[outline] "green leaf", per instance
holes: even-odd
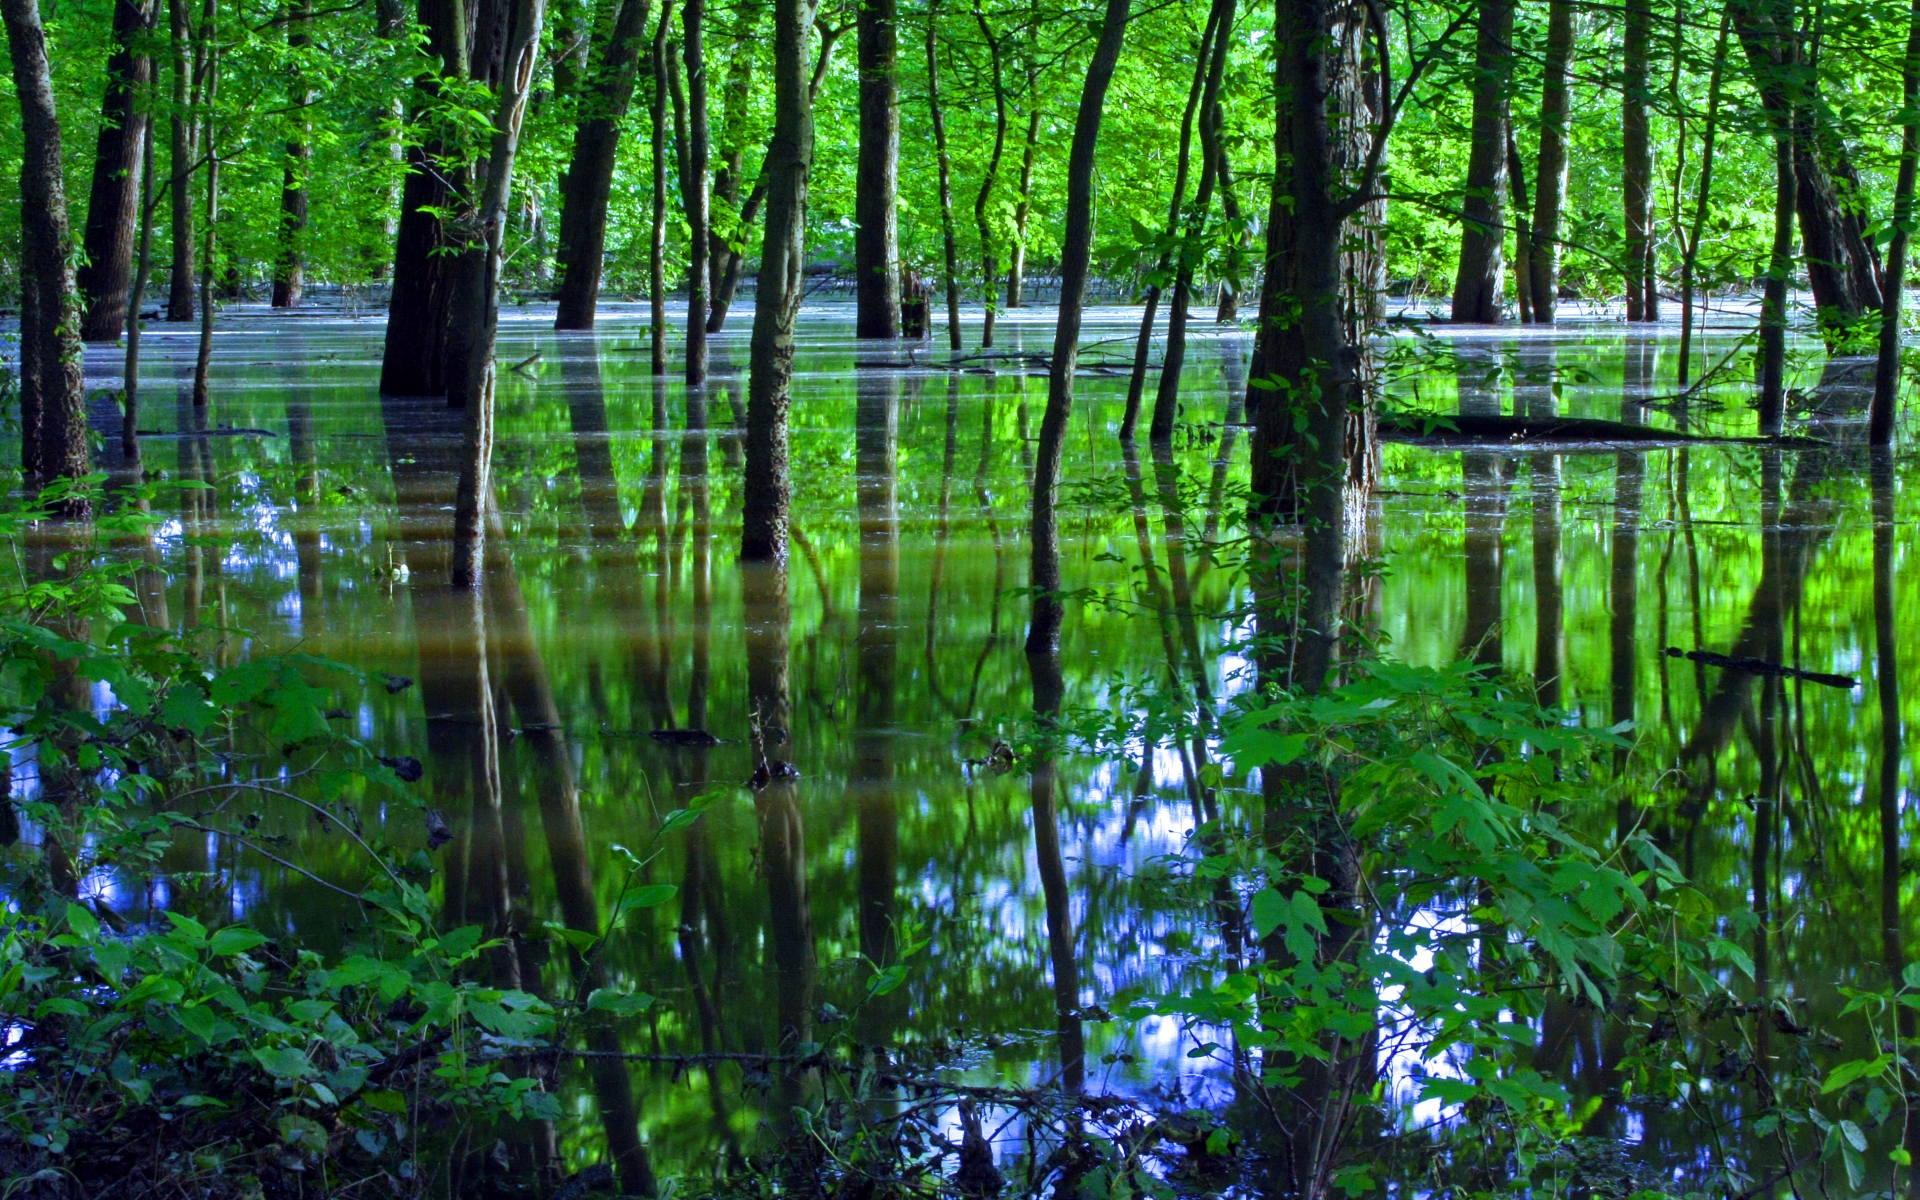
[[[303,1052],[293,1047],[282,1046],[269,1049],[255,1049],[251,1053],[261,1067],[276,1078],[286,1080],[300,1079],[312,1073],[312,1066]]]
[[[677,886],[670,884],[648,884],[631,889],[620,901],[613,919],[618,920],[630,911],[656,907],[667,902],[679,893]]]
[[[1291,913],[1290,905],[1276,889],[1269,887],[1253,895],[1250,914],[1257,939],[1263,940],[1272,934]]]
[[[174,911],[168,911],[166,915],[174,928],[169,939],[196,949],[207,945],[208,941],[207,927],[196,920]]]
[[[294,1149],[317,1154],[326,1154],[328,1147],[328,1137],[325,1128],[310,1118],[294,1115],[281,1117],[278,1123],[278,1129],[283,1143]]]
[[[142,979],[137,985],[123,996],[120,1003],[122,1007],[130,1008],[150,1000],[170,1004],[178,1002],[184,994],[184,986],[176,979],[162,974],[151,974]]]
[[[593,991],[589,996],[587,1005],[590,1010],[607,1012],[617,1016],[631,1016],[647,1010],[655,1001],[655,997],[644,993],[624,994],[609,988],[601,988]]]
[[[1892,1060],[1891,1054],[1883,1054],[1875,1058],[1854,1060],[1837,1065],[1830,1071],[1821,1088],[1821,1094],[1829,1094],[1845,1087],[1864,1077],[1878,1076]]]
[[[98,921],[85,906],[71,902],[66,905],[66,915],[68,926],[75,935],[90,943],[98,937],[100,928]]]
[[[211,954],[220,957],[239,955],[269,941],[265,935],[255,930],[240,926],[227,926],[215,932],[210,941]]]

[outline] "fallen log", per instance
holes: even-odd
[[[1384,440],[1442,445],[1540,444],[1610,445],[1629,444],[1654,446],[1692,444],[1750,445],[1786,449],[1814,449],[1830,445],[1818,439],[1791,436],[1747,437],[1692,434],[1669,429],[1590,418],[1557,417],[1551,418],[1514,417],[1494,414],[1430,414],[1391,412],[1379,415],[1379,433]]]
[[[1844,675],[1810,671],[1751,657],[1735,657],[1707,651],[1685,651],[1676,647],[1667,647],[1664,652],[1668,657],[1683,658],[1719,668],[1748,674],[1797,679],[1846,690],[1850,690],[1858,686],[1857,679]]]

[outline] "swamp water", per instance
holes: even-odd
[[[765,1137],[784,1103],[754,1055],[778,1049],[780,1028],[897,1046],[966,1083],[1032,1085],[1059,1080],[1061,1038],[1085,1038],[1087,1092],[1133,1097],[1144,1110],[1220,1107],[1233,1096],[1228,1071],[1173,1020],[1107,1020],[1127,988],[1171,989],[1214,933],[1166,903],[1159,862],[1186,849],[1196,820],[1181,752],[1158,748],[1147,772],[1089,755],[1062,758],[1056,812],[1036,811],[1028,776],[996,760],[1032,707],[1024,653],[1027,485],[1046,383],[1006,357],[948,373],[932,351],[855,342],[849,306],[804,310],[793,403],[794,548],[783,599],[737,567],[748,313],[713,341],[713,380],[700,392],[648,374],[642,313],[609,305],[596,335],[556,335],[540,308],[503,313],[491,585],[479,599],[443,586],[459,426],[439,402],[378,397],[380,318],[243,309],[220,322],[208,410],[191,409],[192,333],[152,326],[141,387],[146,471],[211,485],[186,492],[148,550],[147,622],[228,629],[225,657],[299,649],[371,673],[346,719],[383,754],[421,759],[420,795],[453,836],[430,854],[447,925],[599,928],[623,878],[615,846],[644,846],[661,813],[720,789],[700,826],[671,838],[645,877],[682,888],[673,903],[631,913],[602,960],[614,982],[659,998],[617,1049],[662,1061],[593,1060],[565,1077],[572,1111],[634,1116],[661,1175],[714,1173]],[[1601,727],[1632,721],[1639,755],[1688,768],[1703,784],[1622,804],[1620,823],[1646,825],[1726,912],[1745,907],[1756,869],[1777,899],[1773,976],[1805,1026],[1826,1028],[1846,985],[1881,987],[1872,505],[1863,432],[1870,363],[1802,366],[1796,400],[1830,447],[1791,453],[1746,446],[1503,452],[1388,445],[1364,552],[1383,566],[1360,607],[1393,656],[1421,665],[1468,657],[1554,678],[1570,720]],[[1070,707],[1125,704],[1123,686],[1187,671],[1221,699],[1247,688],[1245,580],[1202,548],[1237,536],[1247,463],[1241,404],[1250,334],[1203,331],[1189,353],[1182,428],[1168,460],[1128,460],[1116,441],[1125,372],[1081,371],[1060,522],[1066,584],[1095,594],[1069,611],[1062,652]],[[1391,405],[1436,412],[1554,413],[1672,424],[1677,331],[1592,319],[1545,330],[1446,330],[1406,337],[1387,369]],[[317,881],[213,836],[174,846],[171,879],[95,875],[84,885],[133,921],[169,904],[194,904],[334,955],[365,916]],[[1717,1159],[1701,1115],[1623,1104],[1614,1066],[1621,1031],[1592,1008],[1559,1013],[1538,1061],[1595,1102],[1586,1132],[1618,1141],[1645,1177],[1685,1180]],[[282,857],[351,892],[368,883],[365,860],[307,812],[263,806],[258,827]],[[1765,656],[1862,679],[1852,690],[1790,681],[1762,705],[1752,681],[1662,653],[1667,646]],[[1751,433],[1747,386],[1710,386],[1682,416],[1698,432]],[[1760,743],[1787,776],[1769,855],[1754,855]],[[873,959],[905,930],[928,940],[894,992],[865,1002]],[[1146,559],[1160,576],[1183,566],[1192,603],[1166,623],[1135,592]],[[429,831],[416,807],[390,803],[359,815],[394,845],[426,851]],[[800,774],[794,785],[749,793],[754,724]],[[1124,356],[1138,310],[1090,312],[1091,362]],[[1051,309],[1002,313],[1002,350],[1048,352]],[[1002,1162],[1030,1152],[1020,1120],[987,1121]],[[785,712],[755,706],[769,664],[785,659]],[[1415,1119],[1432,1119],[1407,1064],[1385,1065]],[[1731,354],[1749,326],[1730,322],[1705,338],[1705,361]],[[114,387],[117,352],[89,352],[89,387]],[[1915,545],[1911,505],[1896,494],[1896,562]],[[532,985],[550,948],[527,945],[512,966]],[[1731,1089],[1699,1100],[1711,1120],[1738,1114]],[[1920,696],[1920,652],[1901,659],[1903,695]],[[1898,612],[1919,619],[1910,571],[1897,575]],[[673,729],[711,732],[711,747],[650,737]],[[607,1149],[589,1120],[568,1157]],[[1735,1130],[1725,1153],[1759,1167]]]

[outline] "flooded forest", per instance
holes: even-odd
[[[1920,153],[1920,0],[417,0],[0,0],[12,69],[1,102],[0,319],[0,1192],[24,1200],[591,1197],[883,1200],[1359,1200],[1367,1196],[1793,1200],[1920,1194],[1920,903],[1906,718],[1920,693],[1919,611],[1907,271]]]

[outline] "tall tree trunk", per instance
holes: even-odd
[[[504,259],[504,242],[514,165],[538,56],[546,0],[512,0],[484,188],[479,204],[479,222],[484,244],[484,270],[479,291],[463,291],[464,304],[455,317],[475,333],[469,344],[468,359],[461,374],[468,388],[466,395],[449,394],[450,405],[459,400],[466,413],[463,456],[455,506],[453,584],[459,587],[478,587],[483,576],[486,508],[491,495],[491,462],[496,373],[493,354],[498,320],[498,294]]]
[[[213,298],[220,191],[220,166],[217,109],[220,57],[218,40],[218,0],[205,0],[198,31],[205,64],[201,109],[201,140],[206,152],[207,166],[198,299],[200,324],[192,397],[194,408],[203,410],[208,403],[215,309]]]
[[[939,88],[938,59],[938,0],[930,0],[925,41],[929,109],[935,140],[943,248],[944,278],[948,319],[949,346],[954,353],[963,349],[959,309],[958,259],[952,207],[951,164]]]
[[[1191,165],[1191,151],[1195,120],[1208,75],[1208,68],[1217,25],[1217,9],[1210,5],[1208,17],[1195,49],[1195,64],[1183,113],[1169,207],[1166,238],[1172,240],[1178,237]],[[1148,372],[1153,330],[1162,292],[1162,281],[1171,263],[1171,251],[1162,249],[1144,291],[1142,312],[1119,437],[1124,442],[1134,438]]]
[[[1794,146],[1794,125],[1790,109],[1777,115],[1775,123],[1776,185],[1773,237],[1760,314],[1760,359],[1757,373],[1760,385],[1759,427],[1762,434],[1777,434],[1783,426],[1785,399],[1785,344],[1788,319],[1787,302],[1793,264],[1793,234],[1797,187]]]
[[[1497,324],[1503,319],[1502,305],[1504,222],[1506,91],[1512,68],[1512,0],[1478,0],[1476,49],[1469,162],[1462,204],[1462,235],[1450,317],[1456,323]]]
[[[1557,300],[1561,216],[1567,181],[1567,151],[1571,106],[1568,66],[1573,47],[1573,0],[1550,0],[1541,90],[1540,127],[1533,216],[1528,262],[1531,278],[1530,294],[1536,323],[1552,324]]]
[[[457,206],[471,174],[445,161],[445,148],[436,130],[428,129],[422,141],[408,148],[408,173],[403,184],[380,387],[382,394],[420,396],[445,395],[447,388],[447,346],[457,262],[453,239],[437,214]],[[428,51],[435,65],[416,79],[415,120],[423,124],[434,119],[443,80],[455,82],[468,76],[470,57],[467,0],[418,0],[418,18],[428,31]]]
[[[1264,530],[1292,521],[1305,529],[1300,581],[1304,596],[1293,615],[1283,671],[1294,686],[1317,691],[1333,661],[1342,582],[1348,488],[1370,484],[1373,453],[1366,425],[1369,399],[1363,386],[1361,340],[1377,296],[1343,296],[1348,278],[1372,281],[1372,273],[1348,267],[1346,243],[1377,237],[1378,218],[1340,199],[1353,185],[1366,149],[1358,132],[1385,117],[1370,101],[1361,45],[1365,18],[1357,6],[1340,0],[1277,0],[1276,28],[1288,31],[1276,44],[1276,160],[1289,165],[1273,190],[1259,328],[1249,377],[1263,388],[1248,395],[1254,418],[1251,488],[1254,520]]]
[[[1240,294],[1244,284],[1243,277],[1245,254],[1250,242],[1250,234],[1239,199],[1228,151],[1223,139],[1216,138],[1217,167],[1223,214],[1228,230],[1225,276],[1221,281],[1215,319],[1216,324],[1231,324],[1238,320]],[[1216,129],[1224,127],[1224,113],[1214,116]]]
[[[673,13],[673,0],[664,0],[651,49],[653,88],[649,105],[651,193],[652,207],[649,241],[650,357],[652,375],[659,376],[667,373],[666,336],[666,283],[665,267],[667,204],[668,108],[673,70],[669,35]]]
[[[707,372],[706,313],[709,237],[709,194],[708,163],[710,146],[706,72],[704,58],[704,32],[706,0],[685,0],[682,11],[688,114],[687,169],[680,181],[685,216],[689,229],[685,380],[691,386],[704,384]]]
[[[752,103],[753,68],[764,7],[762,0],[748,0],[737,8],[723,96],[723,114],[712,193],[722,205],[717,213],[710,212],[709,289],[708,333],[717,333],[723,328],[738,278],[740,256],[746,240],[747,224],[742,215],[744,162]]]
[[[122,453],[129,466],[137,468],[140,457],[138,438],[140,348],[141,344],[141,310],[151,273],[154,214],[156,204],[154,170],[154,123],[149,119],[143,137],[143,160],[138,252],[127,304],[126,351],[123,370],[123,410]]]
[[[151,110],[152,59],[145,44],[154,16],[153,0],[116,0],[113,13],[113,52],[109,58],[83,244],[84,256],[77,281],[85,308],[79,336],[85,341],[116,341],[126,325],[125,312],[144,170],[142,151]]]
[[[1171,438],[1177,414],[1186,342],[1186,333],[1198,253],[1218,176],[1220,132],[1216,123],[1220,114],[1219,96],[1224,66],[1231,45],[1236,0],[1214,0],[1209,24],[1216,28],[1213,49],[1203,56],[1209,64],[1200,109],[1200,134],[1203,148],[1201,178],[1184,228],[1179,234],[1165,350],[1150,426],[1150,436],[1156,443]]]
[[[608,42],[602,47],[578,113],[571,162],[561,182],[561,206],[558,262],[561,274],[555,328],[561,330],[593,329],[604,258],[610,194],[622,125],[631,102],[641,59],[647,45],[648,0],[621,0]]]
[[[170,35],[171,100],[169,153],[170,231],[171,255],[169,290],[168,321],[192,322],[195,316],[192,202],[191,188],[198,148],[189,100],[192,44],[190,0],[168,0]]]
[[[893,339],[900,336],[900,292],[897,208],[899,141],[897,15],[897,0],[863,0],[858,9],[859,141],[855,201],[856,337]]]
[[[1531,266],[1532,240],[1524,162],[1519,152],[1510,111],[1506,121],[1506,148],[1509,196],[1514,216],[1514,272],[1517,303],[1522,324],[1532,324],[1537,322],[1536,308],[1533,296],[1533,278]]]
[[[816,7],[814,0],[775,0],[774,126],[766,154],[767,203],[751,342],[743,505],[742,560],[773,565],[783,577],[787,553],[790,493],[788,431],[794,330],[801,292],[806,211],[813,151],[813,126],[808,70],[808,41]]]
[[[309,107],[317,100],[317,94],[303,78],[303,53],[313,44],[309,29],[312,13],[311,0],[295,0],[289,7],[287,41],[296,81],[290,93],[295,134],[286,144],[286,162],[281,200],[280,249],[273,281],[271,304],[275,308],[299,307],[304,290],[305,240],[309,214],[309,176],[311,159]]]
[[[1022,155],[1014,217],[1006,286],[1007,308],[1022,307],[1024,278],[1033,177],[1041,120],[1040,101],[1037,91],[1037,67],[1032,59],[1036,49],[1030,44],[1026,52],[1027,87],[1026,92],[1027,122],[1022,144]]]
[[[1652,283],[1648,277],[1652,207],[1653,170],[1648,111],[1648,83],[1652,14],[1649,0],[1626,0],[1623,51],[1624,71],[1621,110],[1624,225],[1623,272],[1625,279],[1627,321],[1634,322],[1655,318],[1647,312],[1646,297]]]
[[[1061,292],[1049,374],[1048,396],[1040,430],[1033,475],[1030,542],[1030,624],[1025,646],[1031,664],[1037,657],[1056,661],[1064,609],[1061,581],[1056,506],[1062,458],[1071,414],[1086,282],[1094,233],[1094,176],[1097,146],[1105,101],[1122,48],[1130,12],[1130,0],[1107,0],[1100,30],[1082,88],[1068,164],[1065,222],[1061,245]],[[1047,712],[1053,706],[1040,704],[1040,685],[1036,680],[1036,710]]]
[[[20,339],[21,354],[22,468],[29,480],[83,476],[90,469],[79,331],[80,307],[71,261],[71,241],[62,169],[62,152],[47,42],[36,0],[0,0],[0,14],[6,26],[22,129],[20,203],[22,226],[21,278],[23,297]],[[84,498],[68,501],[65,515],[82,518],[88,513]]]
[[[1003,157],[1008,123],[1002,47],[979,0],[975,0],[974,16],[988,48],[995,110],[994,138],[988,162],[974,204],[975,221],[980,240],[982,268],[982,296],[984,311],[981,347],[992,348],[997,309],[996,290],[998,263],[989,208]]]
[[[392,245],[397,237],[406,173],[406,150],[404,134],[405,98],[397,92],[388,97],[376,109],[372,117],[385,128],[389,175],[386,202],[383,212],[383,230],[386,242]],[[409,33],[404,0],[376,0],[375,36],[395,45],[395,51]],[[379,261],[373,267],[373,278],[386,278],[391,268],[391,261]]]
[[[1875,375],[1875,389],[1870,412],[1869,440],[1874,447],[1892,444],[1897,407],[1901,348],[1901,315],[1916,184],[1916,169],[1920,164],[1920,138],[1915,109],[1920,100],[1920,0],[1915,1],[1909,16],[1909,32],[1902,68],[1902,138],[1893,206],[1893,233],[1887,246],[1882,316]]]
[[[1691,225],[1683,251],[1681,289],[1682,319],[1677,380],[1682,389],[1688,385],[1691,367],[1694,284],[1699,251],[1711,198],[1716,138],[1730,20],[1730,13],[1724,8],[1710,78],[1700,174]]]

